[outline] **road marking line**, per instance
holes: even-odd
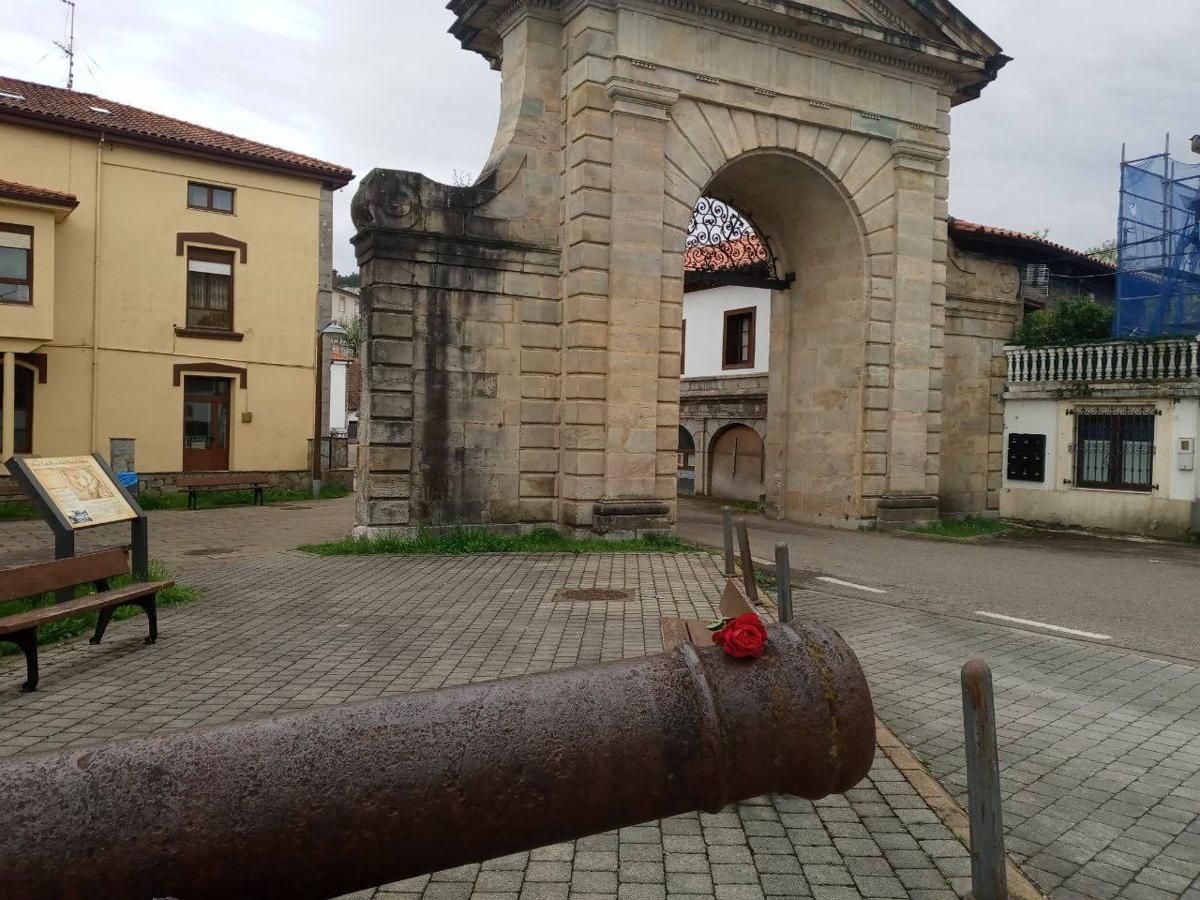
[[[1112,636],[1084,631],[1037,621],[1014,617],[1001,614],[982,611],[976,611],[976,615],[1008,622],[1046,629],[1074,636],[1099,640],[1112,640]]]
[[[867,586],[843,580],[829,576],[818,576],[816,580],[877,594],[887,594],[886,590]]]

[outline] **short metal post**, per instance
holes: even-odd
[[[751,553],[747,527],[745,522],[739,522],[737,526],[742,572],[745,590],[748,598],[754,605],[759,605],[760,601],[758,595],[754,566]]]
[[[775,547],[776,581],[778,616],[780,623],[790,623],[793,617],[791,586],[790,581],[790,565],[788,544],[784,542],[778,542]]]
[[[972,877],[972,895],[975,900],[1005,900],[1007,895],[1006,860],[1005,856],[992,675],[985,661],[975,659],[965,664],[961,671],[970,828],[970,850]]]
[[[55,559],[68,559],[75,557],[75,536],[73,531],[66,529],[59,529],[55,528]],[[62,603],[74,599],[74,588],[66,587],[55,592],[55,603]]]
[[[148,520],[144,514],[135,518],[131,523],[132,572],[135,581],[149,581]]]
[[[732,508],[728,506],[722,507],[723,527],[724,555],[725,577],[731,577],[735,574],[734,559],[732,515]]]

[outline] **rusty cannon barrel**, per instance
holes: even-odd
[[[730,802],[776,791],[813,799],[850,789],[868,773],[874,752],[874,718],[868,687],[855,655],[831,628],[771,626],[763,657],[735,661],[715,647],[684,646],[662,655],[451,688],[0,763],[0,894],[7,898],[325,898],[433,871],[692,810],[717,811]]]

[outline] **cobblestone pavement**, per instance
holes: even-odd
[[[18,658],[0,658],[0,756],[314,706],[648,653],[660,650],[659,615],[707,616],[720,581],[711,558],[697,555],[312,559],[283,548],[344,533],[350,508],[345,500],[305,508],[154,513],[155,554],[175,562],[183,580],[207,589],[204,601],[163,611],[164,639],[154,648],[141,647],[143,625],[136,619],[114,623],[104,645],[92,648],[82,638],[45,651],[42,692],[24,697],[14,692],[23,675]],[[796,613],[836,625],[864,660],[880,717],[964,800],[958,668],[973,655],[989,659],[995,674],[1009,851],[1056,898],[1200,898],[1200,672],[1193,666],[1130,651],[845,596],[833,589],[798,593]],[[790,798],[760,799],[713,816],[686,816],[378,890],[380,896],[407,892],[438,900],[499,893],[518,899],[598,897],[639,898],[692,893],[712,897],[950,897],[966,891],[966,854],[881,754],[868,781],[850,795],[813,805]],[[638,586],[638,602],[607,605],[552,602],[554,591],[565,586]],[[9,536],[30,531],[27,525],[0,525],[0,555],[10,548]],[[423,643],[414,647],[405,633],[415,629]],[[187,552],[239,547],[231,554]]]
[[[207,590],[205,600],[163,611],[159,645],[142,647],[143,625],[137,618],[113,623],[105,643],[95,648],[82,639],[49,648],[43,655],[43,688],[30,696],[14,692],[23,674],[18,658],[0,662],[0,757],[110,739],[655,652],[661,650],[660,615],[709,616],[722,581],[709,555],[509,556],[315,559],[285,552],[228,560],[188,557],[180,577]],[[679,896],[750,900],[773,896],[826,898],[905,897],[952,900],[969,890],[969,862],[965,850],[882,753],[868,780],[849,794],[814,804],[788,797],[761,798],[714,815],[681,816],[388,887],[362,896],[405,893],[435,900],[474,897],[484,900],[598,900],[602,897],[642,900]],[[561,603],[552,598],[562,586],[637,586],[638,601],[620,604]]]
[[[348,496],[340,499],[191,510],[154,510],[148,512],[151,553],[177,572],[186,571],[209,560],[252,559],[264,554],[290,550],[302,544],[319,542],[343,536],[353,527],[354,497]],[[49,527],[39,520],[0,522],[0,565],[53,557],[53,536]],[[82,530],[77,536],[77,552],[129,543],[129,528],[127,523]]]
[[[809,591],[796,595],[796,614],[826,621],[838,628],[864,662],[879,715],[965,805],[965,764],[962,751],[959,667],[971,657],[989,660],[994,674],[1007,849],[1032,879],[1057,900],[1122,897],[1132,900],[1164,900],[1175,897],[1200,898],[1200,668],[1127,650],[866,601],[860,597]]]

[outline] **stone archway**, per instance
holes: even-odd
[[[467,521],[503,525],[556,523],[566,528],[615,534],[669,528],[675,515],[683,231],[695,202],[706,189],[751,210],[798,281],[774,297],[772,347],[786,348],[786,362],[772,366],[772,416],[800,416],[813,429],[793,442],[786,419],[770,428],[768,497],[781,516],[853,524],[872,519],[892,503],[936,509],[950,107],[977,95],[1005,60],[998,47],[944,0],[917,8],[899,0],[827,0],[836,10],[751,0],[736,5],[593,0],[478,0],[455,3],[454,35],[501,70],[501,115],[492,155],[478,184],[466,189],[440,185],[414,173],[376,170],[366,176],[352,205],[369,332],[365,353],[363,491],[357,520],[362,530]],[[822,492],[802,457],[837,446],[836,472]]]

